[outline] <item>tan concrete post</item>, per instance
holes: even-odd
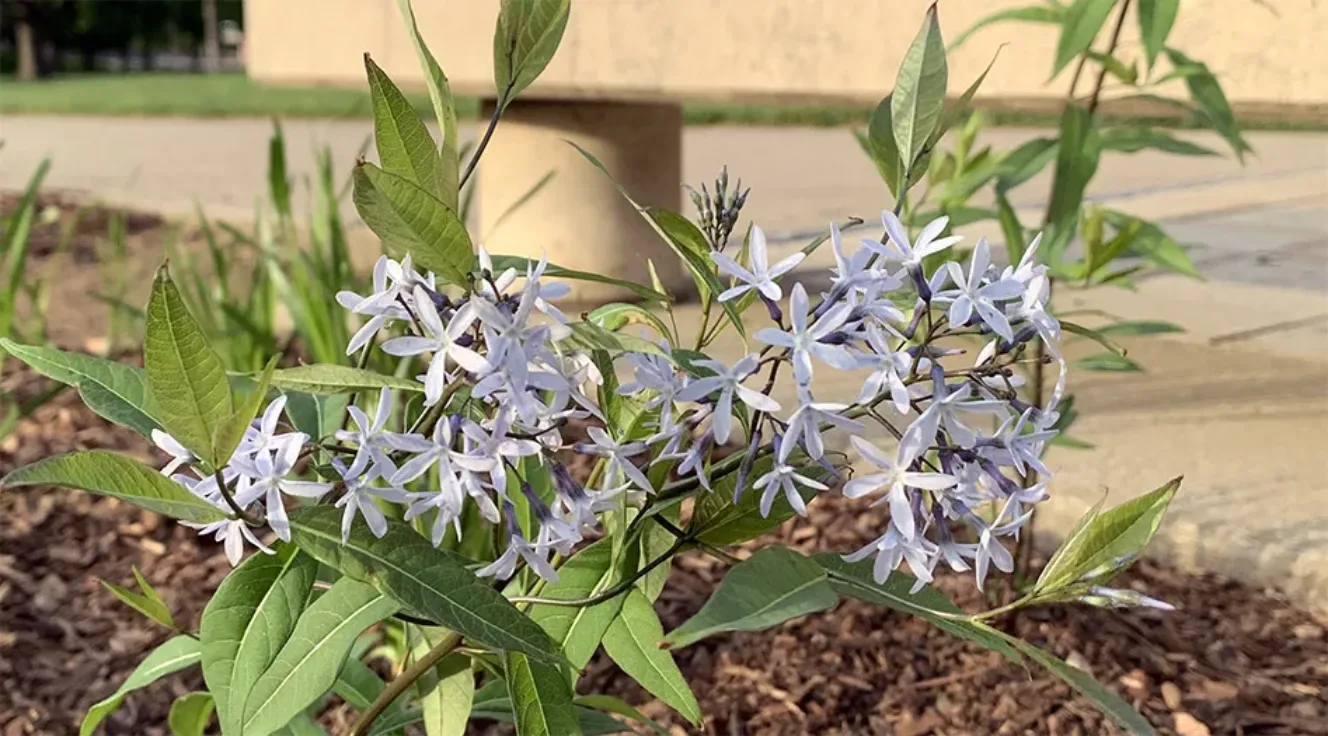
[[[480,240],[490,252],[539,258],[545,252],[553,264],[649,285],[647,258],[652,259],[664,285],[680,296],[686,296],[692,283],[676,256],[614,188],[612,183],[565,141],[572,141],[597,157],[638,203],[680,210],[682,113],[680,104],[583,101],[517,101],[506,110],[479,165],[479,200],[481,227]],[[567,301],[581,305],[632,299],[629,291],[591,282],[569,281],[572,291]],[[556,173],[533,198],[508,212],[549,170]],[[493,111],[489,102],[482,115],[486,121]]]

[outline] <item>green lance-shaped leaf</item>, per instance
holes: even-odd
[[[1204,156],[1218,155],[1214,150],[1176,137],[1166,132],[1139,126],[1110,127],[1100,133],[1103,150],[1133,153],[1145,150],[1156,150],[1181,155]]]
[[[223,465],[230,458],[220,456],[218,444],[222,429],[233,413],[232,395],[224,367],[172,281],[167,267],[163,265],[157,272],[146,314],[146,329],[144,357],[151,401],[156,408],[156,417],[165,430],[184,446],[212,465]]]
[[[424,73],[426,85],[442,137],[442,141],[439,153],[440,158],[439,193],[440,200],[454,211],[458,210],[458,175],[459,143],[455,105],[449,82],[441,67],[425,44],[417,26],[410,0],[396,0],[402,14]]]
[[[44,376],[76,388],[86,405],[102,418],[147,436],[160,426],[153,417],[149,399],[147,374],[143,369],[94,356],[67,352],[51,348],[19,344],[0,337],[0,350],[22,361]]]
[[[245,700],[242,733],[264,734],[275,731],[333,687],[340,669],[357,637],[367,628],[395,612],[398,604],[370,585],[343,577],[300,614],[295,626],[275,657],[255,683]]]
[[[700,707],[687,682],[670,653],[660,648],[663,632],[662,625],[649,600],[640,590],[633,589],[626,597],[621,610],[604,636],[604,649],[621,669],[649,692],[674,709],[694,725],[699,725],[702,717]]]
[[[963,612],[941,593],[929,586],[922,587],[917,593],[910,592],[917,579],[901,571],[895,571],[882,583],[874,582],[872,561],[847,562],[838,554],[826,553],[815,556],[814,560],[828,572],[831,585],[839,594],[883,606],[921,618],[954,636],[974,642],[990,650],[998,652],[1014,662],[1020,662],[1019,655],[1005,642],[984,627],[962,619]]]
[[[468,570],[466,558],[434,547],[404,522],[389,520],[387,534],[379,540],[364,524],[353,527],[347,543],[341,542],[341,510],[325,505],[296,509],[289,513],[293,540],[309,554],[354,579],[373,584],[412,613],[448,627],[476,643],[496,649],[522,652],[555,665],[563,661],[546,633],[504,597]]]
[[[168,715],[168,723],[172,736],[203,736],[210,721],[215,708],[214,699],[210,693],[202,692],[192,692],[181,696],[173,702]]]
[[[624,596],[616,596],[593,606],[579,607],[534,604],[530,610],[530,617],[541,626],[560,647],[564,655],[577,670],[584,669],[598,648],[602,639],[623,605]],[[576,553],[560,567],[558,581],[546,585],[540,597],[553,599],[572,600],[587,598],[608,590],[615,580],[611,540],[600,540]]]
[[[1169,236],[1155,224],[1121,212],[1106,210],[1104,214],[1106,222],[1116,228],[1122,230],[1137,227],[1137,232],[1130,246],[1130,252],[1142,256],[1163,267],[1192,278],[1202,278],[1183,246]]]
[[[308,394],[325,395],[374,391],[383,388],[406,391],[423,392],[423,387],[420,382],[354,367],[331,364],[313,364],[277,370],[272,375],[271,384],[279,389],[298,391]]]
[[[838,596],[830,585],[824,570],[815,562],[787,548],[773,547],[760,550],[751,557],[730,569],[714,593],[698,613],[666,636],[671,648],[683,647],[714,634],[731,631],[749,631],[764,630],[796,617],[829,609],[838,602]]]
[[[544,269],[544,277],[587,281],[620,287],[631,291],[647,301],[670,302],[670,297],[661,290],[647,287],[633,282],[608,277],[600,274],[569,269],[550,263]],[[521,256],[503,255],[491,255],[494,273],[499,274],[510,268],[516,270],[518,274],[523,274],[538,262]]]
[[[1169,47],[1164,49],[1174,67],[1188,69],[1184,79],[1192,100],[1202,113],[1201,118],[1227,141],[1239,160],[1243,163],[1245,153],[1253,150],[1243,138],[1239,125],[1219,82],[1206,65],[1189,57],[1181,51]]]
[[[1067,104],[1062,116],[1051,200],[1047,212],[1046,224],[1048,231],[1046,250],[1049,262],[1058,263],[1061,255],[1073,236],[1087,185],[1094,175],[1100,158],[1101,142],[1091,116],[1086,109],[1076,104]]]
[[[116,498],[171,518],[197,523],[210,523],[227,518],[224,512],[153,469],[127,457],[107,451],[94,450],[54,456],[14,470],[0,482],[3,488],[42,485],[58,486]]]
[[[130,692],[143,688],[165,676],[194,665],[200,661],[200,646],[198,641],[190,636],[180,635],[170,639],[153,650],[134,670],[121,686],[110,696],[93,705],[83,719],[79,732],[79,736],[91,736],[102,721],[119,708],[125,698]]]
[[[1117,0],[1075,0],[1066,10],[1061,25],[1061,32],[1058,42],[1051,77],[1055,77],[1074,59],[1088,50],[1107,19]]]
[[[1174,323],[1157,320],[1142,320],[1138,321],[1122,321],[1100,327],[1096,330],[1098,334],[1110,336],[1129,336],[1148,335],[1185,332],[1184,328]]]
[[[1095,341],[1115,355],[1124,356],[1127,350],[1100,332],[1066,320],[1061,320],[1061,325],[1068,332]]]
[[[507,652],[504,657],[507,687],[518,736],[572,736],[581,734],[581,727],[572,701],[573,693],[566,677],[557,667],[532,659],[519,652]]]
[[[407,180],[442,199],[442,163],[437,147],[428,130],[418,116],[412,104],[366,52],[364,59],[374,117],[374,139],[382,168]]]
[[[273,356],[258,377],[245,401],[236,406],[235,411],[219,429],[216,444],[218,457],[230,458],[266,402],[272,375],[280,356]]]
[[[947,88],[947,63],[935,3],[928,10],[922,26],[905,55],[898,72],[894,89],[891,96],[891,114],[893,126],[893,137],[905,171],[911,170],[913,163],[940,122]]]
[[[560,43],[570,15],[570,0],[502,0],[501,7],[494,37],[494,75],[498,98],[497,104],[500,112],[541,74],[552,58]]]
[[[284,411],[298,432],[303,432],[316,439],[321,439],[332,435],[336,430],[340,429],[350,397],[348,393],[322,395],[290,390],[282,390],[288,400]]]
[[[427,736],[462,736],[465,732],[476,690],[470,659],[467,655],[455,652],[446,656],[416,682],[422,717]],[[446,629],[406,624],[413,659],[424,656],[448,634]]]
[[[123,586],[104,580],[100,581],[103,586],[125,604],[152,620],[168,628],[175,630],[176,626],[169,608],[157,592],[142,575],[136,566],[131,568],[136,582],[142,593],[137,593]]]
[[[1006,640],[1013,647],[1035,661],[1088,699],[1098,708],[1129,733],[1141,736],[1150,736],[1156,732],[1150,723],[1127,702],[1104,686],[1091,675],[1070,665],[1057,657],[1025,641],[981,624],[976,625]]]
[[[1102,584],[1142,552],[1155,534],[1168,506],[1183,480],[1177,477],[1156,490],[1102,512],[1091,509],[1066,539],[1040,575],[1033,591],[1036,596],[1054,595],[1056,591],[1083,581],[1086,577],[1096,584]]]
[[[653,732],[662,736],[666,735],[670,732],[655,721],[646,716],[639,710],[617,697],[603,694],[593,694],[575,697],[574,701],[577,705],[623,716],[649,727]]]
[[[740,543],[765,534],[793,516],[795,512],[782,493],[776,497],[769,514],[762,514],[760,508],[761,493],[750,488],[752,483],[771,470],[773,461],[769,456],[757,459],[747,477],[747,486],[737,504],[732,502],[734,487],[737,481],[737,470],[712,481],[713,492],[700,494],[695,511],[695,534],[698,540],[710,545],[723,546]],[[807,464],[798,472],[814,480],[829,483],[831,475],[818,465]],[[811,489],[800,490],[806,502],[815,494]]]
[[[1034,138],[1024,143],[1001,158],[999,170],[997,174],[996,191],[1000,193],[1006,193],[1035,176],[1048,164],[1057,157],[1059,147],[1056,139],[1048,138]]]
[[[417,267],[433,271],[450,283],[464,286],[467,282],[467,275],[475,268],[476,258],[472,243],[463,223],[456,213],[433,194],[404,178],[368,163],[359,162],[353,172],[353,201],[362,219],[382,240],[389,255],[399,258],[409,254]]]
[[[309,601],[318,566],[316,560],[292,545],[282,545],[275,555],[255,554],[227,576],[203,611],[200,626],[204,679],[216,702],[222,733],[245,733],[243,726],[249,697],[259,679],[277,657],[294,630]]]
[[[616,332],[633,324],[643,324],[653,328],[661,337],[668,337],[672,334],[669,328],[658,315],[638,304],[616,303],[612,303],[601,306],[589,313],[586,318],[588,322],[612,332]]]
[[[1122,354],[1108,352],[1088,356],[1074,361],[1070,364],[1077,369],[1096,371],[1121,372],[1143,372],[1143,367],[1135,361]]]
[[[571,331],[570,335],[564,340],[563,344],[590,352],[601,350],[615,357],[625,352],[632,352],[668,356],[667,352],[655,342],[636,335],[615,332],[592,322],[572,322],[568,326]]]
[[[997,206],[997,218],[1005,241],[1008,263],[1019,263],[1026,249],[1025,231],[1013,206],[1004,192],[997,188],[995,195]]]
[[[949,51],[954,52],[970,37],[979,30],[994,23],[1006,21],[1017,21],[1056,24],[1061,22],[1065,13],[1064,7],[1054,3],[1049,3],[1044,5],[1037,5],[1001,10],[984,17],[976,22],[957,37],[949,46]]]
[[[1179,10],[1180,0],[1137,0],[1137,14],[1140,30],[1140,35],[1145,51],[1146,64],[1151,69],[1158,55],[1164,47]]]
[[[864,146],[892,195],[901,196],[900,189],[904,168],[894,136],[894,129],[892,113],[892,95],[887,95],[876,107],[870,117]]]

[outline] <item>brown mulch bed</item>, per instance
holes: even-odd
[[[46,190],[38,194],[28,242],[29,256],[33,258],[44,258],[52,255],[62,247],[79,264],[101,262],[105,260],[104,248],[112,216],[118,214],[124,218],[126,237],[162,228],[166,221],[157,214],[108,207],[86,201],[87,198],[75,193]],[[9,213],[16,209],[23,193],[16,191],[0,191],[0,213]]]
[[[1099,734],[1115,730],[1082,698],[1039,669],[1026,670],[904,615],[849,600],[829,613],[798,620],[768,632],[713,637],[677,655],[707,716],[703,732],[714,734]],[[128,583],[135,564],[166,599],[184,627],[195,627],[202,607],[229,568],[217,545],[199,541],[192,531],[112,499],[27,489],[0,493],[0,736],[74,733],[86,707],[115,689],[150,647],[169,635],[116,601],[97,581]],[[1001,625],[1089,671],[1137,706],[1163,732],[1184,734],[1328,734],[1328,624],[1278,597],[1211,576],[1190,576],[1144,561],[1119,580],[1179,606],[1174,614],[1058,606],[1029,611]],[[148,457],[151,447],[131,432],[111,428],[80,405],[77,395],[68,391],[20,424],[15,434],[0,443],[0,473],[57,452],[97,447]],[[825,498],[812,507],[812,519],[788,523],[761,543],[780,541],[807,550],[851,549],[871,534],[877,520],[838,498]],[[103,728],[110,734],[162,734],[173,697],[203,686],[196,670],[171,677],[131,696]],[[699,609],[725,571],[708,557],[682,557],[658,607],[668,630]],[[602,657],[592,663],[583,688],[620,695],[683,734],[681,721],[631,683]],[[977,608],[982,603],[968,578],[945,578],[940,586],[963,606]],[[29,374],[0,375],[0,390],[28,396],[42,388]]]

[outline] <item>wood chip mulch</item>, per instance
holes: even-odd
[[[912,618],[850,600],[827,613],[793,621],[771,631],[715,637],[680,652],[677,657],[707,715],[702,732],[710,734],[1098,734],[1116,731],[1087,701],[1038,668],[1023,669]],[[0,493],[0,736],[75,733],[86,707],[114,691],[150,647],[169,636],[102,590],[99,578],[128,585],[135,564],[168,601],[182,627],[195,628],[202,607],[229,568],[218,546],[197,539],[193,531],[114,500],[73,493],[24,489]],[[1328,734],[1328,623],[1287,603],[1282,597],[1207,575],[1188,575],[1144,561],[1119,580],[1178,606],[1178,612],[1111,611],[1059,605],[1027,612],[999,624],[1090,672],[1139,708],[1165,734]],[[0,473],[52,454],[86,448],[109,448],[148,459],[152,449],[132,432],[112,428],[82,407],[75,393],[65,392],[0,441]],[[807,551],[850,550],[871,536],[880,519],[860,506],[830,496],[813,504],[811,519],[788,522],[757,545],[779,541]],[[102,727],[106,734],[165,734],[166,715],[174,697],[203,686],[196,670],[168,678],[132,695]],[[723,565],[693,553],[682,557],[658,606],[667,631],[698,610],[723,575]],[[591,664],[582,690],[616,693],[681,734],[695,731],[629,681],[602,655]],[[947,577],[939,586],[962,606],[976,611],[983,602],[968,578]],[[27,395],[42,389],[41,380],[12,372],[0,377],[0,390]]]

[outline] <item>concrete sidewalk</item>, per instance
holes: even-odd
[[[1302,602],[1328,612],[1328,208],[1328,135],[1304,133],[1251,133],[1256,155],[1245,167],[1224,158],[1186,158],[1146,153],[1105,156],[1089,196],[1101,202],[1157,221],[1188,246],[1206,281],[1164,275],[1141,279],[1137,290],[1062,291],[1060,309],[1096,309],[1126,318],[1166,319],[1184,325],[1188,332],[1126,342],[1146,372],[1134,374],[1075,373],[1070,379],[1082,416],[1073,433],[1098,449],[1053,451],[1049,462],[1060,471],[1041,529],[1063,530],[1105,492],[1113,504],[1184,474],[1187,478],[1153,551],[1185,568],[1225,573],[1259,586],[1280,587]],[[196,199],[213,216],[246,220],[265,193],[266,120],[206,121],[0,117],[0,137],[8,141],[0,157],[0,189],[20,188],[42,155],[53,155],[50,187],[81,189],[106,200],[174,214],[190,214]],[[790,252],[824,229],[826,222],[854,215],[873,221],[891,198],[847,130],[719,127],[686,130],[684,176],[691,184],[711,179],[723,164],[753,188],[746,214],[771,233],[776,252]],[[327,142],[344,172],[370,131],[369,122],[293,121],[285,125],[293,179],[312,173],[314,145]],[[1050,176],[1045,173],[1017,192],[1016,203],[1025,222],[1034,222],[1044,204]],[[995,129],[982,139],[1005,151],[1041,131]],[[828,400],[855,395],[861,378],[846,374],[819,390]],[[832,261],[827,247],[805,263],[799,275],[814,280]],[[716,349],[726,359],[739,356],[743,345],[726,337]],[[1180,133],[1217,149],[1223,146],[1211,136]],[[682,306],[680,321],[699,320],[694,306]],[[994,223],[964,233],[999,236]]]

